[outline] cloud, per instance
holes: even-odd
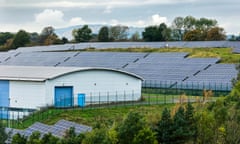
[[[75,8],[73,7],[80,8],[99,7],[105,7],[109,5],[115,7],[120,7],[139,6],[153,5],[160,4],[173,4],[186,3],[198,1],[200,0],[142,0],[140,3],[139,0],[130,0],[132,1],[126,0],[120,0],[122,1],[116,0],[90,0],[92,1],[86,0],[77,1],[71,0],[50,0],[46,1],[44,0],[38,1],[26,0],[22,3],[19,3],[18,0],[11,0],[10,2],[8,1],[0,0],[0,7],[32,7],[51,8]]]
[[[62,11],[49,9],[45,9],[44,11],[40,13],[35,15],[35,22],[41,25],[45,25],[46,26],[50,25],[59,26],[63,25],[65,23],[63,19],[64,14],[63,13]]]
[[[104,13],[108,14],[112,12],[112,6],[109,6],[109,5],[104,9],[103,13]]]
[[[163,17],[158,14],[153,14],[155,15],[152,15],[151,19],[152,17],[152,24],[154,25],[158,25],[162,23],[167,23],[167,17]]]
[[[82,24],[86,24],[86,22],[80,17],[74,17],[73,19],[72,17],[69,23],[70,26],[78,25]]]
[[[114,26],[119,24],[119,21],[115,19],[113,19],[109,22],[111,23],[109,24]]]

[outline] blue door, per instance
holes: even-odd
[[[54,99],[55,103],[55,107],[72,107],[73,105],[73,87],[71,86],[69,87],[55,87],[55,101]]]
[[[81,93],[82,94],[78,94],[78,106],[83,107],[85,106],[85,94]]]
[[[1,106],[0,111],[0,118],[7,119],[8,117],[8,110],[7,112],[6,107],[9,107],[9,81],[1,80],[0,81],[0,108]]]

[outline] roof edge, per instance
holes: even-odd
[[[55,79],[62,76],[73,73],[78,72],[84,71],[99,70],[108,71],[112,71],[128,75],[136,78],[141,80],[142,82],[144,79],[142,77],[136,74],[129,72],[121,70],[109,68],[99,67],[80,67],[80,69],[78,69],[68,72],[63,73],[56,76],[48,79],[49,80]]]

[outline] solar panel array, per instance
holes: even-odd
[[[236,47],[233,49],[233,53],[237,53],[240,54],[240,45],[239,47]]]
[[[3,57],[2,58],[3,60],[0,65],[10,65],[33,66],[60,66],[67,67],[65,66],[78,67],[100,67],[118,69],[131,72],[136,74],[142,77],[151,84],[153,80],[154,81],[166,81],[171,84],[167,85],[167,88],[169,85],[176,84],[185,83],[190,81],[189,79],[200,74],[208,69],[212,70],[211,66],[215,64],[220,60],[217,58],[188,58],[188,53],[172,52],[158,53],[116,52],[20,52],[16,53],[11,53],[11,55],[6,53],[2,53]],[[231,67],[233,75],[229,78],[225,78],[223,81],[230,87],[229,79],[236,77],[235,72],[233,72],[236,68]],[[220,75],[216,76],[211,76],[218,78],[216,82],[220,83],[222,79]],[[213,71],[209,71],[209,76],[216,74],[217,72]],[[199,78],[197,82],[203,82],[204,79]],[[219,65],[220,68],[225,69],[224,65]]]
[[[63,63],[62,63],[58,66],[67,66],[86,67],[99,67],[112,68],[117,69],[126,67],[128,64],[138,59],[139,59],[145,55],[147,54],[145,53],[138,53],[112,52],[83,52],[76,54],[67,61]]]
[[[71,58],[72,57],[73,57],[76,52],[21,52],[23,53],[19,53],[16,57],[9,57],[7,61],[6,60],[1,63],[0,64],[1,65],[12,65],[29,66],[56,66],[60,64],[61,62],[65,62]]]
[[[92,127],[86,126],[87,125],[78,124],[74,122],[72,122],[65,120],[59,120],[56,124],[52,125],[48,125],[38,122],[35,123],[26,129],[24,130],[22,130],[7,128],[6,131],[8,134],[10,131],[11,137],[18,133],[27,137],[31,136],[33,132],[37,132],[36,131],[40,132],[41,136],[42,136],[45,134],[51,133],[53,135],[61,138],[62,137],[64,136],[66,131],[70,129],[72,127],[76,128],[75,129],[76,134],[78,134],[88,132],[92,130]],[[7,142],[11,142],[11,138],[7,140],[9,141]]]
[[[172,42],[170,41],[168,42],[95,42],[87,43],[69,44],[59,45],[45,46],[25,47],[18,48],[16,51],[19,52],[24,52],[43,51],[58,51],[75,50],[79,50],[89,48],[103,49],[108,48],[147,48],[145,47],[152,48],[159,48],[172,47],[176,47],[183,48],[181,47],[192,48],[198,48],[200,47],[205,48],[214,47],[218,48],[225,47],[233,47],[231,48],[239,47],[240,43],[240,42],[226,41],[176,41]]]
[[[203,71],[208,70],[206,69],[211,68],[212,65],[216,65],[220,67],[223,67],[224,69],[223,65],[214,64],[220,60],[217,58],[186,58],[187,54],[188,53],[151,53],[145,58],[140,60],[136,63],[132,63],[125,68],[124,70],[129,71],[133,73],[135,73],[143,77],[145,80],[144,86],[158,87],[160,85],[154,85],[154,83],[163,82],[167,82],[163,85],[160,86],[162,87],[169,87],[178,84],[182,83],[192,77],[196,76]],[[228,72],[235,72],[228,78],[226,78],[218,82],[229,82],[229,79],[236,77],[236,71],[234,67],[230,67],[230,71]],[[210,69],[209,72],[211,75],[215,75],[216,73]],[[220,76],[216,76],[216,79],[222,79],[222,77]],[[199,78],[197,82],[203,81]],[[220,87],[219,90],[221,90]]]
[[[236,69],[234,64],[213,64],[213,65],[206,69],[201,71],[197,75],[189,77],[187,80],[181,83],[183,86],[188,84],[190,87],[187,88],[202,89],[206,89],[227,90],[225,91],[231,90],[232,86],[232,80],[237,77],[238,72]]]

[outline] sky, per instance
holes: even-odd
[[[238,35],[240,32],[240,0],[0,0],[0,32],[16,32],[22,29],[31,32],[36,32],[40,33],[44,27],[49,26],[56,28],[63,28],[76,25],[89,24],[119,25],[117,24],[139,27],[145,27],[151,25],[158,25],[163,22],[170,26],[174,18],[179,16],[184,17],[191,15],[196,18],[200,18],[203,17],[217,20],[219,26],[224,28],[227,34],[234,34]]]

